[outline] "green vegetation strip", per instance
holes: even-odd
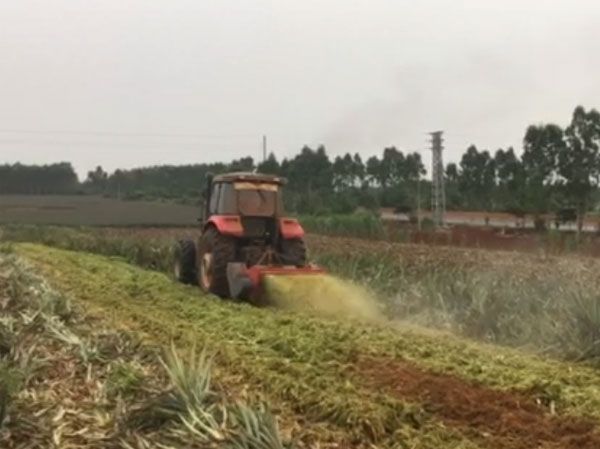
[[[353,323],[339,323],[309,316],[225,302],[213,297],[203,296],[198,289],[175,284],[163,274],[146,271],[114,259],[82,253],[53,249],[37,245],[21,244],[15,249],[35,263],[57,288],[76,298],[101,307],[110,314],[109,318],[164,343],[174,339],[179,346],[198,341],[220,350],[216,362],[221,368],[242,376],[265,393],[269,401],[278,400],[313,422],[326,422],[335,430],[345,430],[357,444],[377,443],[379,447],[395,447],[393,442],[403,441],[408,447],[429,448],[443,447],[472,448],[479,447],[454,430],[446,428],[429,417],[417,406],[403,403],[382,393],[359,386],[348,372],[348,367],[360,351],[366,352],[380,338],[390,339],[393,331],[358,326]]]
[[[600,377],[594,369],[580,365],[572,365],[530,356],[513,351],[468,342],[445,335],[430,334],[404,326],[370,326],[269,309],[260,309],[203,296],[197,289],[175,284],[163,274],[145,271],[115,259],[48,248],[39,245],[21,244],[16,247],[19,252],[38,264],[44,273],[63,291],[112,311],[114,319],[133,325],[165,343],[172,338],[207,341],[221,349],[220,363],[250,379],[271,397],[276,397],[293,405],[295,411],[317,421],[322,420],[356,432],[358,438],[380,441],[392,437],[395,432],[419,443],[418,448],[438,444],[441,437],[457,444],[467,444],[464,440],[425,417],[419,408],[400,403],[380,393],[361,388],[348,372],[348,368],[360,353],[410,361],[433,371],[450,373],[500,389],[530,391],[559,414],[600,418]],[[431,429],[425,434],[414,429],[415,420]]]
[[[600,365],[600,282],[600,263],[586,258],[559,258],[530,255],[398,244],[380,241],[309,235],[307,239],[313,260],[336,275],[367,287],[375,293],[387,317],[404,320],[435,329],[446,329],[454,334],[505,346],[522,348],[569,361],[577,360]],[[39,226],[8,226],[2,228],[2,238],[11,241],[38,243],[66,249],[120,257],[133,264],[167,273],[172,272],[175,241],[179,239],[197,239],[199,229],[110,229]]]

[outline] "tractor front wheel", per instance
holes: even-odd
[[[234,238],[220,234],[214,227],[209,227],[202,236],[200,240],[197,262],[198,270],[198,280],[200,285],[203,290],[225,298],[230,296],[229,286],[227,276],[227,266],[230,262],[234,262],[236,254],[236,246]]]

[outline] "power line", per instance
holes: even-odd
[[[62,146],[69,147],[78,146],[82,147],[103,148],[108,147],[117,150],[124,147],[131,148],[138,147],[142,149],[149,148],[162,148],[171,147],[180,149],[183,148],[196,148],[223,147],[231,146],[241,148],[249,148],[250,140],[242,144],[238,142],[216,141],[211,142],[203,141],[170,142],[162,141],[99,141],[71,140],[44,140],[22,139],[4,139],[0,137],[0,145],[10,146],[11,145],[19,146],[24,145],[35,147],[48,146]]]
[[[120,132],[90,131],[45,130],[18,129],[0,129],[0,133],[9,134],[21,134],[44,135],[67,135],[88,136],[111,137],[155,137],[178,138],[256,138],[255,134],[246,133],[242,134],[207,134],[185,133],[152,133],[130,132],[132,133]]]

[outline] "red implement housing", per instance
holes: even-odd
[[[238,263],[230,263],[228,267],[228,280],[232,297],[239,299],[249,299],[255,301],[260,300],[263,296],[262,279],[266,276],[272,275],[297,276],[328,273],[325,269],[312,265],[308,265],[304,267],[255,265],[248,268],[244,264]]]

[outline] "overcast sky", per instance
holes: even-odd
[[[470,142],[491,150],[512,145],[519,149],[526,125],[539,122],[567,123],[576,104],[600,108],[600,3],[596,0],[339,0],[93,0],[0,0],[0,162],[42,163],[65,160],[73,162],[80,175],[99,164],[108,169],[168,163],[177,164],[231,159],[249,154],[260,158],[262,133],[267,134],[269,147],[279,158],[295,154],[302,145],[324,144],[331,155],[357,151],[365,158],[392,144],[406,151],[421,151],[429,164],[426,132],[441,129],[447,133],[446,161],[457,160]]]

